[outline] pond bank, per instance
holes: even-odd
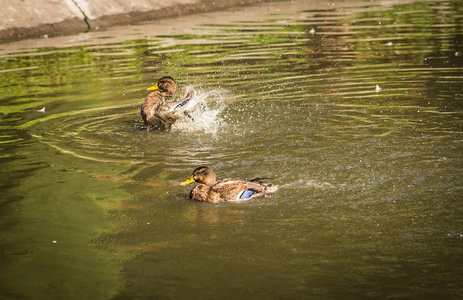
[[[132,24],[138,22],[197,13],[215,11],[236,6],[250,5],[265,2],[273,2],[270,0],[222,0],[218,1],[206,0],[172,0],[167,2],[160,0],[135,0],[128,2],[117,0],[109,0],[104,2],[91,2],[84,0],[66,0],[62,1],[52,0],[5,0],[0,6],[0,43],[29,38],[45,37],[82,32],[110,27],[110,26]]]

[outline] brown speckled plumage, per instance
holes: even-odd
[[[277,187],[266,184],[262,182],[258,182],[258,178],[254,179],[228,178],[217,181],[216,176],[212,169],[206,166],[202,166],[195,169],[190,179],[181,184],[184,185],[195,182],[200,183],[192,189],[190,193],[190,200],[197,201],[218,203],[219,202],[239,202],[246,201],[252,198],[264,196],[276,192]],[[250,197],[244,198],[240,198],[243,193],[251,189],[254,193]]]
[[[194,91],[190,90],[187,91],[183,98],[178,101],[172,101],[172,99],[175,95],[177,91],[177,83],[171,76],[165,76],[160,78],[156,86],[154,86],[149,90],[155,90],[147,96],[144,101],[141,108],[141,116],[146,127],[150,126],[153,128],[162,130],[169,129],[176,121],[180,117],[175,112],[171,110],[173,107],[191,97],[194,96]]]

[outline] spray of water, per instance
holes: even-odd
[[[221,113],[225,107],[225,98],[227,93],[226,90],[220,89],[215,89],[208,91],[198,91],[193,99],[183,106],[177,109],[178,112],[181,117],[173,126],[172,130],[186,132],[206,132],[215,135],[218,131],[220,127],[224,126],[224,121],[221,117]]]

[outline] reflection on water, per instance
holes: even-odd
[[[0,296],[7,299],[26,298],[115,299],[148,298],[216,298],[217,294],[229,298],[326,298],[393,297],[416,298],[442,296],[449,298],[462,296],[463,230],[461,225],[462,167],[462,7],[458,1],[374,1],[332,2],[299,0],[171,19],[60,38],[24,41],[0,45],[1,78],[0,137],[2,166]],[[204,164],[212,165],[219,178],[266,176],[281,187],[276,195],[244,204],[209,205],[188,202],[188,187],[177,186],[196,166]],[[170,132],[141,131],[139,110],[148,86],[167,73],[177,79],[182,89],[193,84],[202,100],[193,120],[178,122]]]

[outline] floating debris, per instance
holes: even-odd
[[[376,85],[375,91],[378,93],[382,90],[381,86],[380,88],[379,85]]]
[[[43,109],[37,110],[37,112],[45,113],[45,107],[41,108]]]

